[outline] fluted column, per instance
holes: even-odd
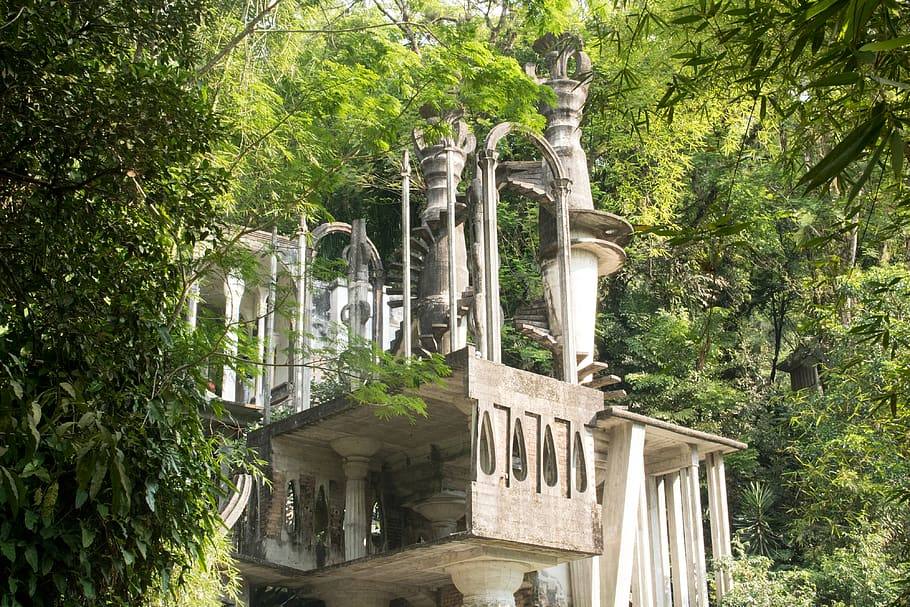
[[[600,574],[599,557],[595,557],[569,562],[569,570],[571,586],[573,607],[600,607]]]
[[[463,607],[515,607],[514,594],[522,584],[525,572],[531,570],[531,566],[523,562],[492,559],[479,559],[455,564],[447,567],[447,572],[451,575],[453,583],[463,596]]]
[[[227,276],[224,284],[225,306],[225,320],[226,330],[224,351],[228,359],[223,367],[222,390],[221,398],[226,401],[236,401],[236,373],[234,367],[238,344],[237,334],[240,317],[240,307],[245,285],[242,276],[232,273]]]
[[[356,437],[346,437],[332,442],[331,446],[343,459],[343,468],[346,480],[345,489],[345,503],[344,524],[345,560],[353,560],[367,555],[367,543],[369,535],[369,513],[366,501],[367,479],[371,457],[380,449],[381,445],[376,439]]]

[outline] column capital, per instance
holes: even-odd
[[[455,586],[464,596],[464,607],[515,607],[514,594],[522,584],[526,572],[533,570],[533,566],[525,562],[487,558],[454,563],[446,568]]]
[[[342,457],[347,459],[355,457],[370,458],[377,453],[383,444],[375,438],[352,436],[331,440],[330,445],[335,452]]]

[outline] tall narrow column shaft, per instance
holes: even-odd
[[[297,239],[296,305],[296,332],[294,338],[295,366],[293,370],[295,397],[295,408],[298,412],[309,408],[309,383],[305,377],[304,368],[307,362],[307,354],[305,350],[305,340],[304,335],[307,330],[306,323],[306,278],[308,253],[307,248],[307,228],[305,220],[301,215],[300,228]]]
[[[346,560],[351,560],[366,556],[366,545],[368,530],[366,495],[366,480],[369,467],[369,458],[355,456],[347,458],[343,466],[346,478],[345,495],[344,532]]]
[[[569,562],[569,569],[572,597],[572,607],[600,607],[600,572],[599,557],[595,557]]]
[[[732,554],[731,550],[730,527],[726,490],[724,456],[720,452],[707,455],[708,491],[712,552],[716,567],[719,562],[730,558]],[[716,599],[719,604],[725,595],[732,589],[732,579],[729,569],[725,566],[716,568]]]
[[[630,422],[613,428],[608,455],[608,465],[603,504],[603,525],[604,553],[600,560],[601,570],[601,607],[628,607],[632,581],[632,566],[638,520],[638,509],[644,475],[643,455],[645,428],[641,424]]]
[[[447,245],[448,275],[449,333],[449,353],[461,347],[458,329],[458,291],[456,279],[455,239],[456,179],[454,173],[454,149],[447,147],[445,151],[446,155],[447,216],[447,230],[448,238]]]
[[[224,284],[225,306],[225,325],[226,329],[224,353],[228,359],[223,368],[221,398],[226,401],[236,401],[236,373],[234,368],[238,345],[238,337],[240,314],[240,307],[245,285],[241,276],[230,272],[227,277]]]
[[[482,151],[480,160],[482,175],[482,197],[484,225],[483,230],[485,297],[485,315],[487,343],[486,351],[487,359],[496,362],[501,362],[501,337],[499,287],[499,265],[497,212],[498,192],[496,188],[495,177],[497,155],[496,151]]]
[[[402,246],[403,280],[402,284],[403,312],[401,327],[404,356],[409,359],[412,354],[412,330],[411,287],[410,208],[410,160],[407,148],[403,153],[402,166],[402,190],[401,195],[402,217]]]
[[[260,365],[260,372],[256,374],[255,389],[255,403],[262,406],[263,402],[263,387],[265,379],[265,359],[266,337],[265,333],[266,327],[266,316],[268,312],[268,289],[259,289],[256,309],[257,323],[257,361]]]
[[[270,423],[271,417],[271,391],[273,386],[275,373],[275,324],[277,285],[278,263],[277,238],[277,228],[273,227],[271,239],[270,264],[270,271],[264,329],[264,342],[265,354],[264,358],[265,376],[262,386],[262,397],[263,419],[266,424]]]
[[[198,311],[198,304],[200,289],[198,282],[193,282],[189,287],[187,299],[187,324],[191,330],[195,330],[197,325]]]
[[[344,522],[345,560],[353,560],[367,555],[367,543],[369,535],[369,513],[366,501],[367,485],[370,458],[380,449],[381,443],[374,439],[352,436],[331,441],[331,446],[343,459],[343,469],[346,477]]]

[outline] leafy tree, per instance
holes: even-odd
[[[205,159],[222,132],[205,92],[194,83],[193,67],[198,61],[195,31],[212,6],[201,2],[89,2],[49,4],[27,1],[4,4],[0,40],[0,113],[3,117],[0,169],[0,268],[0,513],[1,605],[138,605],[157,589],[168,588],[172,572],[188,568],[207,550],[220,524],[215,505],[222,491],[218,441],[205,433],[200,413],[204,405],[184,340],[180,311],[185,263],[197,241],[219,234],[214,220],[225,177]]]

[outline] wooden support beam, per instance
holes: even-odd
[[[712,553],[715,562],[716,602],[720,604],[725,594],[732,590],[732,577],[729,570],[718,566],[719,562],[732,557],[729,518],[726,490],[725,474],[723,454],[719,452],[715,452],[708,455],[706,459],[706,470],[708,482],[708,491]]]
[[[645,433],[645,425],[631,422],[616,426],[612,431],[609,450],[603,502],[603,525],[604,553],[600,560],[601,582],[601,607],[628,607],[632,581],[632,569],[641,487],[644,480],[644,469],[643,456]]]
[[[664,476],[664,483],[666,490],[666,495],[668,519],[668,530],[672,588],[672,601],[673,607],[689,607],[690,585],[686,552],[685,527],[685,520],[683,508],[682,485],[681,473],[678,471]]]
[[[646,492],[648,512],[648,522],[652,565],[653,569],[652,581],[654,589],[653,595],[655,607],[671,607],[672,600],[669,543],[667,532],[667,511],[666,506],[665,483],[664,479],[654,476],[648,476],[646,480]]]
[[[639,503],[637,511],[637,536],[635,542],[635,551],[633,587],[634,605],[638,607],[655,607],[653,579],[654,571],[651,549],[651,543],[648,520],[649,515],[646,482],[641,483]]]
[[[691,519],[692,541],[692,554],[691,559],[695,576],[697,607],[708,607],[708,596],[703,517],[699,468],[699,454],[697,445],[690,445],[690,466],[688,470],[688,478],[689,486],[688,491],[690,503],[689,511]]]

